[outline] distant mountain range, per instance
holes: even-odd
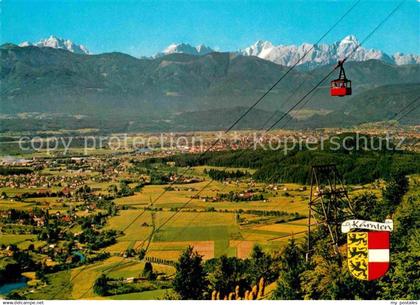
[[[216,51],[202,44],[194,47],[188,44],[182,43],[178,44],[172,44],[167,47],[163,52],[159,53],[158,53],[154,56],[157,57],[162,56],[170,54],[179,53],[193,55],[199,56],[208,54]]]
[[[229,52],[246,56],[254,56],[285,66],[292,66],[303,57],[306,52],[310,52],[297,65],[302,69],[310,69],[324,65],[333,64],[351,54],[360,43],[354,35],[348,35],[338,42],[331,44],[315,44],[304,43],[300,45],[274,45],[268,41],[258,41],[254,44],[246,48]],[[361,47],[350,57],[350,60],[357,61],[364,61],[372,59],[376,59],[388,63],[397,65],[416,64],[420,64],[420,55],[396,53],[392,55],[386,54],[383,51]],[[19,46],[27,46],[48,47],[64,49],[74,53],[83,54],[89,54],[88,49],[82,45],[78,45],[69,40],[65,40],[51,35],[50,37],[33,44],[29,42],[23,42]],[[157,53],[153,58],[171,54],[185,54],[197,56],[205,55],[216,51],[209,47],[202,44],[197,46],[192,46],[186,43],[181,43],[170,45],[161,52]]]
[[[307,68],[311,68],[336,63],[340,60],[350,55],[357,47],[360,43],[354,35],[349,35],[340,41],[330,45],[326,44],[319,44],[317,45],[306,43],[299,45],[280,45],[276,46],[268,41],[258,41],[254,44],[238,51],[233,52],[246,56],[255,56],[285,66],[291,66],[299,61],[299,66]],[[420,55],[405,55],[401,53],[396,53],[393,55],[389,55],[379,50],[371,49],[360,47],[351,55],[350,60],[357,61],[364,61],[374,59],[397,65],[414,64],[420,63]],[[195,47],[183,43],[181,44],[173,44],[157,55],[164,54],[182,53],[193,55],[204,55],[215,51],[208,47],[202,45]]]
[[[43,39],[35,43],[32,43],[28,41],[25,41],[19,44],[20,47],[34,46],[39,47],[48,47],[56,49],[62,49],[78,54],[90,54],[89,50],[84,46],[82,45],[78,45],[69,40],[64,39],[51,35],[49,38]]]
[[[360,47],[352,54],[351,54],[357,47],[360,43],[354,35],[349,35],[340,41],[330,45],[326,44],[313,45],[305,43],[298,46],[294,45],[282,45],[274,46],[271,42],[265,41],[258,41],[255,44],[240,51],[240,55],[255,56],[283,65],[288,66],[294,65],[306,52],[310,52],[301,60],[299,64],[311,68],[324,65],[336,63],[340,60],[349,56],[349,60],[356,61],[364,61],[374,59],[380,60],[389,63],[399,65],[420,63],[420,55],[404,55],[401,53],[397,53],[391,56],[379,50],[371,49]]]
[[[2,130],[10,128],[10,123],[15,124],[13,128],[21,126],[25,117],[17,117],[18,123],[10,119],[21,113],[62,113],[71,117],[52,122],[46,119],[24,125],[43,129],[63,127],[101,127],[118,126],[119,130],[143,130],[210,129],[223,127],[223,122],[231,122],[233,117],[238,116],[287,71],[287,67],[253,56],[244,56],[237,53],[223,53],[215,52],[200,56],[174,53],[147,59],[140,59],[121,53],[112,53],[93,55],[76,54],[67,50],[32,46],[22,47],[10,44],[0,46],[0,113],[8,115],[0,122]],[[287,126],[338,126],[349,125],[362,121],[375,121],[388,119],[420,94],[420,64],[396,66],[377,59],[358,62],[348,62],[346,66],[347,75],[353,82],[353,96],[342,98],[329,96],[328,81],[338,76],[333,74],[310,98],[310,102],[302,108],[311,114],[300,120],[294,120]],[[238,126],[242,128],[255,128],[274,111],[283,112],[287,110],[325,76],[334,65],[330,64],[315,68],[310,71],[292,71],[264,100],[257,109],[249,114],[248,124]],[[419,122],[420,112],[420,107],[405,118],[403,122]]]

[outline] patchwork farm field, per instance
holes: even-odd
[[[249,257],[254,246],[258,244],[263,250],[272,253],[280,251],[290,238],[302,239],[307,231],[309,190],[307,186],[290,183],[277,184],[257,183],[248,177],[221,181],[211,181],[207,174],[208,170],[225,170],[229,172],[241,171],[251,173],[255,171],[242,168],[220,168],[213,166],[198,166],[190,169],[196,180],[188,183],[149,183],[143,174],[135,175],[127,173],[128,161],[117,165],[118,173],[112,171],[105,180],[99,172],[92,171],[60,175],[62,181],[75,181],[76,188],[70,193],[64,182],[47,189],[43,187],[1,187],[0,211],[16,210],[31,213],[45,209],[55,219],[62,219],[69,222],[65,231],[77,237],[87,231],[85,220],[100,221],[89,226],[99,235],[103,232],[115,232],[114,240],[99,249],[88,247],[86,242],[75,243],[75,252],[88,256],[108,255],[87,264],[81,264],[47,276],[49,285],[39,285],[39,278],[32,282],[38,283],[25,293],[28,298],[47,298],[57,297],[77,299],[157,299],[172,291],[167,284],[175,273],[174,264],[189,245],[206,261],[223,255],[244,259]],[[0,240],[2,247],[14,246],[20,249],[38,249],[37,260],[51,266],[61,265],[57,261],[48,257],[49,253],[61,254],[69,243],[65,241],[55,242],[40,240],[46,220],[40,223],[34,218],[33,229],[29,231],[15,230],[13,226],[4,225]],[[108,297],[100,296],[93,291],[94,282],[103,274],[134,286],[135,292],[117,293]],[[153,271],[159,279],[154,282],[141,280],[146,261],[153,261]],[[375,185],[356,186],[350,195],[357,194],[367,189],[379,193]],[[55,169],[45,169],[41,172],[51,178],[63,172]],[[140,251],[144,251],[144,257],[138,258]],[[172,168],[164,168],[165,172],[170,172]],[[134,278],[141,281],[132,283]],[[95,201],[89,200],[92,195]]]

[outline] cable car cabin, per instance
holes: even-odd
[[[340,69],[339,78],[332,81],[331,80],[330,89],[330,95],[333,96],[340,96],[340,97],[352,94],[351,81],[346,78],[345,72],[343,67],[344,61],[339,61],[336,68],[340,66]]]
[[[333,96],[338,96],[343,97],[341,96],[351,95],[352,93],[351,85],[351,81],[346,79],[339,79],[331,81],[330,91],[330,95]]]

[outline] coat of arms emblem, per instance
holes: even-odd
[[[348,267],[351,273],[355,278],[368,281],[377,279],[385,275],[389,268],[390,260],[390,233],[393,229],[393,224],[392,220],[388,219],[383,223],[363,220],[348,220],[342,223],[341,229],[343,233],[347,233],[347,255]]]

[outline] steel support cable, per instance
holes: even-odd
[[[395,119],[398,117],[398,115],[407,110],[410,106],[414,105],[420,100],[420,96],[418,97],[417,97],[412,101],[404,107],[403,108],[403,109],[398,112],[400,113],[396,113],[393,117],[388,120],[391,120],[396,119],[399,122],[401,119],[405,117],[409,114],[415,110],[416,110],[417,106],[416,106],[412,108],[407,112],[400,117],[401,118]]]
[[[238,118],[229,128],[225,130],[224,134],[226,134],[230,131],[253,109],[283,80],[313,49],[315,46],[317,44],[331,32],[351,11],[359,4],[361,0],[358,0],[328,29],[328,31],[323,34],[313,46],[309,49],[284,73],[280,79],[275,82],[257,101],[249,107],[247,111]],[[220,139],[219,138],[211,144],[207,149],[198,156],[198,160],[202,158],[206,154],[219,143]],[[141,214],[136,217],[122,230],[123,232],[133,225],[146,211],[145,209]],[[152,205],[160,199],[167,191],[167,188],[157,196],[149,206]],[[169,185],[172,185],[175,183],[191,169],[188,166],[181,175],[175,180]],[[142,242],[142,246],[148,238]],[[303,81],[302,83],[299,87],[303,85]],[[155,231],[157,231],[161,228],[159,228]]]
[[[274,128],[285,116],[298,106],[301,102],[318,88],[339,66],[338,65],[329,73],[313,88],[306,94],[291,108],[279,119],[266,130],[267,133]],[[398,10],[406,0],[403,0],[389,13],[385,19],[381,21],[359,45],[352,51],[350,55],[345,58],[342,62],[343,63],[367,40]],[[180,208],[172,215],[160,225],[157,229],[153,230],[153,234],[157,232],[164,226],[174,217],[184,209],[192,200],[191,198]],[[272,87],[265,93],[260,101],[258,101],[252,105],[242,117],[241,119],[248,113],[281,81],[284,77],[283,77]],[[203,191],[215,180],[210,180],[204,187],[197,192],[195,196],[199,195]],[[203,153],[200,156],[200,157],[206,153],[219,142],[220,139],[218,139]],[[228,128],[226,133],[232,129],[240,120],[240,119],[236,121]],[[149,240],[149,245],[152,236],[148,236],[143,242],[142,245],[147,240]],[[345,15],[349,13],[359,1],[355,5],[351,7],[349,11],[347,11]],[[152,204],[164,194],[164,191]],[[135,221],[136,219],[131,223],[126,228],[130,227]],[[341,17],[339,21],[340,21],[345,17]],[[290,68],[295,67],[299,61],[295,65]],[[287,73],[291,71],[291,69],[289,69]],[[301,57],[300,60],[301,60],[305,57]],[[328,30],[331,31],[332,29]],[[186,169],[189,170],[189,168]]]
[[[273,129],[281,120],[293,110],[308,96],[313,92],[327,79],[331,76],[334,71],[345,63],[363,44],[386,22],[403,4],[406,0],[402,0],[376,27],[363,39],[361,43],[360,43],[353,49],[351,53],[344,58],[339,64],[335,66],[335,68],[322,79],[318,82],[316,86],[314,87],[301,98],[298,102],[279,118],[276,122],[271,125],[269,129]]]
[[[318,40],[313,46],[309,49],[291,66],[288,69],[268,90],[249,107],[246,111],[227,128],[224,132],[225,135],[230,132],[248,113],[264,100],[264,99],[284,78],[305,58],[322,39],[326,37],[362,0],[358,0],[326,31]],[[203,152],[196,158],[199,160],[202,158],[216,146],[220,142],[220,138],[218,138]],[[181,174],[177,179],[170,183],[170,185],[174,184],[190,170],[190,167],[187,167]],[[153,201],[151,204],[153,204],[163,196],[168,190],[163,190]],[[132,222],[134,223],[136,219]]]
[[[348,55],[324,77],[295,104],[274,123],[268,128],[266,132],[268,132],[274,128],[280,121],[307,98],[311,94],[320,86],[321,86],[323,82],[331,76],[337,68],[341,67],[343,63],[349,59],[361,46],[363,44],[385,23],[402,5],[406,0],[403,0],[366,36],[361,43],[356,46],[349,55]],[[159,231],[165,224],[169,221],[179,212],[193,200],[188,200],[177,212],[170,217],[160,226],[158,228],[155,232]],[[209,183],[204,186],[198,193],[198,194],[202,192],[207,186],[211,184],[213,180],[210,180]],[[305,104],[309,102],[309,98],[305,103]]]
[[[310,90],[301,98],[286,112],[274,123],[264,132],[269,132],[287,115],[300,104],[321,85],[327,79],[341,66],[337,65],[325,76]],[[363,39],[363,41],[356,46],[349,55],[348,55],[341,61],[341,65],[353,55],[378,29],[399,9],[406,0],[402,0],[374,29]],[[179,209],[158,227],[155,231],[156,232],[160,230],[167,223],[178,213],[192,201],[192,197]],[[200,191],[195,195],[197,196],[215,180],[210,180],[209,183],[205,184],[203,188],[199,190]],[[308,99],[306,103],[310,100]],[[254,145],[254,143],[251,144]]]
[[[254,108],[284,79],[313,49],[317,43],[318,44],[321,41],[353,10],[362,0],[357,0],[328,30],[326,31],[310,49],[309,49],[280,77],[260,98],[249,107],[247,111],[243,114],[232,124],[224,132],[225,135],[230,131]],[[197,159],[200,159],[220,142],[220,138],[218,138],[203,152],[199,155]],[[152,205],[164,195],[168,191],[166,189],[157,196],[150,205]],[[190,167],[187,167],[185,171],[174,181],[170,185],[174,184],[178,181],[180,177],[184,176],[186,172],[190,171]],[[138,219],[136,218],[122,231],[124,231],[134,223]],[[141,217],[141,215],[138,216]]]

